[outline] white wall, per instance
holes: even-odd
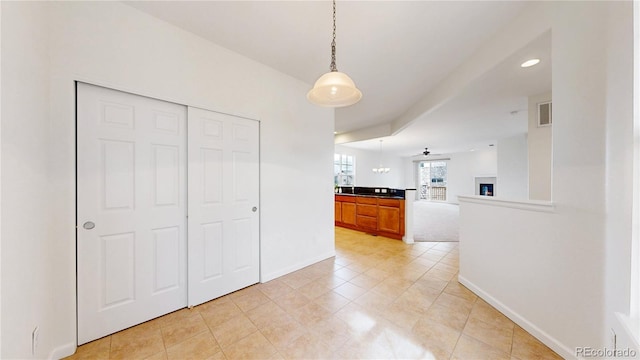
[[[495,196],[506,199],[519,200],[528,199],[529,194],[528,189],[529,178],[528,175],[528,161],[527,134],[524,134],[498,140],[497,147],[497,186],[499,190]]]
[[[429,160],[447,159],[447,169],[448,173],[447,182],[447,202],[457,204],[459,195],[475,195],[475,177],[495,177],[497,170],[497,152],[494,146],[487,149],[470,152],[447,154],[443,154],[442,157],[434,158],[430,158]],[[404,159],[405,183],[405,188],[418,188],[416,173],[417,170],[416,163],[425,159],[421,156],[417,156]]]
[[[309,85],[215,45],[120,3],[110,2],[3,3],[2,8],[2,61],[3,71],[2,86],[16,91],[2,93],[2,215],[2,287],[2,358],[31,358],[30,336],[33,326],[40,325],[40,348],[36,357],[69,355],[74,349],[76,336],[75,303],[75,280],[74,79],[174,102],[257,118],[261,123],[261,278],[267,280],[334,254],[332,182],[333,111],[312,106],[304,97]],[[283,186],[293,193],[305,193],[305,211],[300,211],[299,197],[282,196]]]
[[[552,56],[553,60],[553,140],[552,198],[557,207],[554,222],[561,222],[555,226],[555,241],[565,245],[558,248],[558,254],[565,260],[555,257],[557,266],[563,266],[566,270],[561,278],[556,277],[561,303],[563,312],[554,319],[548,319],[559,340],[570,347],[588,345],[603,346],[607,343],[604,337],[604,253],[605,247],[604,226],[606,199],[605,174],[606,152],[606,112],[608,93],[606,85],[607,15],[609,10],[621,6],[622,2],[590,2],[568,3],[558,2],[553,4]]]
[[[2,190],[1,192],[2,186],[2,163],[1,158],[2,138],[1,124],[2,114],[2,103],[1,98],[2,90],[2,61],[0,55],[0,205],[2,202]],[[0,208],[0,280],[2,277],[2,254],[1,250],[2,246],[2,224],[2,216],[1,205]],[[0,50],[2,47],[2,7],[0,4]],[[2,323],[2,291],[1,280],[0,283],[0,324]],[[0,340],[0,350],[0,354],[2,354],[2,341]],[[2,338],[2,326],[0,325],[0,339]]]
[[[528,97],[528,104],[528,161],[529,191],[528,198],[534,200],[552,200],[552,129],[554,125],[539,127],[537,117],[537,103],[546,102],[553,100],[551,92]],[[554,116],[553,123],[557,120],[555,116],[555,103],[553,107]]]
[[[553,208],[550,212],[500,206],[496,198],[491,205],[465,202],[461,205],[460,278],[491,302],[497,304],[521,325],[541,338],[564,357],[572,358],[576,347],[602,348],[609,345],[610,329],[614,322],[612,311],[628,311],[629,287],[631,194],[630,159],[633,137],[631,111],[632,106],[631,25],[631,4],[627,2],[552,2],[543,4],[551,18],[552,32],[554,120],[553,128]]]
[[[458,196],[463,195],[475,195],[475,177],[494,177],[497,172],[497,151],[494,147],[484,150],[479,150],[472,152],[457,153],[450,156],[451,160],[448,163],[448,169],[447,202],[458,204]],[[495,187],[496,195],[501,192],[500,187]]]
[[[495,147],[485,150],[480,150],[472,152],[457,153],[449,155],[451,159],[448,163],[447,196],[447,202],[458,204],[458,196],[463,195],[474,195],[476,190],[475,185],[475,177],[495,177],[497,170],[497,153]],[[501,191],[496,185],[495,191],[498,193]]]
[[[404,162],[402,158],[383,153],[381,157],[379,151],[371,151],[353,148],[343,145],[335,145],[335,153],[351,155],[355,156],[356,160],[356,167],[355,186],[368,187],[385,187],[403,189],[405,184]],[[389,173],[383,174],[376,174],[371,170],[378,167],[382,161],[382,165],[391,169]]]
[[[608,19],[607,43],[608,47],[606,61],[607,65],[606,90],[607,94],[606,123],[606,207],[605,280],[605,293],[606,298],[604,335],[607,339],[610,335],[609,329],[614,329],[617,335],[618,348],[622,348],[634,345],[613,315],[618,312],[629,316],[631,291],[630,286],[632,279],[631,273],[632,235],[633,179],[633,152],[634,146],[633,105],[634,98],[632,91],[633,83],[631,71],[633,67],[633,25],[630,19],[632,3],[624,3],[611,12]],[[639,39],[635,39],[635,45],[640,47]],[[635,73],[636,80],[640,78],[640,73]],[[640,94],[636,93],[635,102]]]
[[[36,3],[2,3],[2,86],[5,90],[2,94],[2,184],[1,191],[3,224],[0,235],[2,240],[1,281],[3,289],[2,296],[2,358],[31,358],[31,333],[36,325],[40,325],[43,335],[37,357],[45,357],[50,349],[56,344],[51,335],[57,331],[55,320],[57,310],[53,300],[58,293],[49,275],[56,270],[56,259],[49,256],[58,251],[49,234],[51,219],[48,183],[50,179],[48,168],[49,139],[48,92],[48,50],[46,39],[48,33],[45,8]],[[69,296],[67,300],[74,305],[74,298]]]

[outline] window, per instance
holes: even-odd
[[[334,154],[334,184],[338,186],[354,186],[355,182],[355,157],[350,155],[338,154]]]
[[[419,199],[433,201],[446,201],[447,175],[447,163],[443,161],[426,161],[424,162],[420,162],[418,167],[420,184],[419,189]]]

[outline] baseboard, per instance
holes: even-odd
[[[510,308],[462,276],[458,275],[458,281],[510,319],[561,356],[566,359],[577,359],[575,352],[570,348],[566,346],[556,339]]]
[[[306,267],[335,256],[335,249],[329,252],[315,257],[293,265],[289,267],[273,272],[266,274],[261,274],[261,283],[267,282],[274,279]]]
[[[52,350],[49,354],[49,355],[48,359],[52,360],[56,360],[64,358],[73,355],[76,351],[77,347],[75,342],[73,342],[58,347]]]

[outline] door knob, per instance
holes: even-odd
[[[95,223],[90,221],[88,221],[84,223],[83,226],[84,229],[89,230],[93,229],[95,227]]]
[[[257,207],[254,206],[252,209],[253,212],[256,212],[257,211]]]

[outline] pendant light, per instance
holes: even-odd
[[[313,88],[307,94],[307,99],[312,103],[319,106],[328,107],[343,107],[352,105],[356,103],[362,98],[362,94],[353,81],[348,75],[337,70],[336,63],[336,1],[333,0],[333,37],[331,45],[331,57],[330,72],[324,74],[316,81]]]
[[[374,173],[382,174],[383,173],[388,173],[390,170],[390,168],[386,168],[382,166],[382,144],[383,140],[380,140],[380,148],[379,161],[379,166],[378,168],[374,168],[372,169]]]

